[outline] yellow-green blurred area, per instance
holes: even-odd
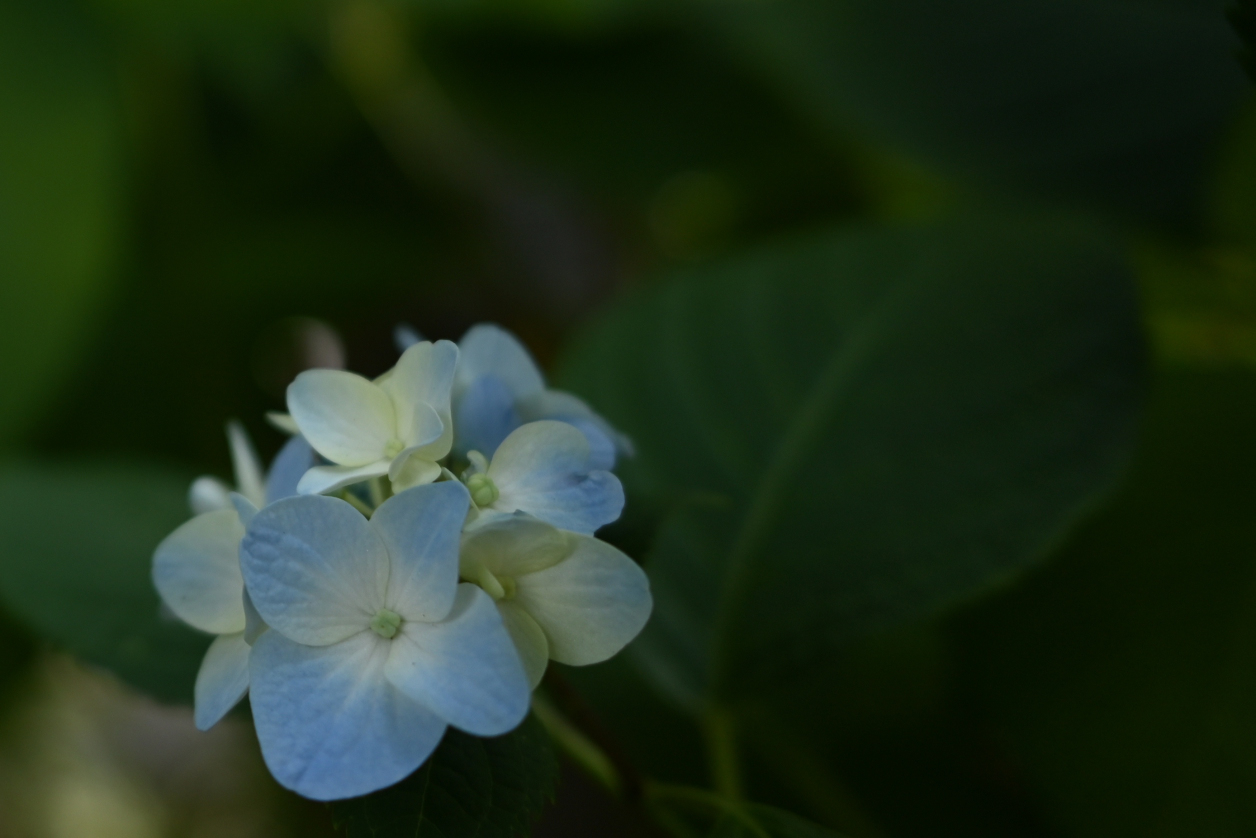
[[[1243,836],[1256,828],[1256,538],[1256,104],[1220,0],[0,0],[0,447],[5,465],[34,471],[103,462],[190,477],[230,473],[223,423],[239,418],[268,457],[283,440],[263,419],[300,369],[336,365],[374,376],[395,362],[394,326],[455,340],[473,323],[492,320],[509,328],[554,372],[578,333],[630,294],[813,235],[962,223],[967,263],[984,268],[982,236],[1013,219],[1047,219],[1102,247],[1135,275],[1152,370],[1133,463],[1107,506],[1086,492],[1082,524],[1043,535],[1025,577],[1005,575],[898,625],[869,628],[798,681],[733,702],[748,734],[740,784],[751,798],[789,809],[851,838],[910,836]],[[200,735],[186,707],[143,694],[98,665],[116,654],[123,679],[144,650],[78,650],[58,632],[76,619],[54,601],[18,602],[1,593],[0,679],[0,838],[190,838],[333,835],[328,810],[281,791],[263,767],[245,709]],[[702,728],[666,690],[648,690],[626,659],[570,677],[643,773],[666,782],[709,783]],[[542,818],[536,836],[665,835],[630,799],[613,799],[567,759],[556,804]],[[567,357],[565,368],[608,405],[632,403],[598,375],[630,374],[637,347],[589,337],[602,356]],[[690,309],[691,323],[757,305],[739,290],[747,267]],[[631,515],[609,536],[642,559],[657,520]],[[652,437],[678,471],[691,465],[662,418]],[[677,380],[695,358],[660,352],[659,377]],[[941,302],[936,316],[963,336],[968,320]],[[152,513],[168,528],[182,497]]]

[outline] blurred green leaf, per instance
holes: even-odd
[[[1239,56],[1244,67],[1252,78],[1256,80],[1256,3],[1251,0],[1237,0],[1227,11],[1227,16],[1235,30],[1243,41],[1243,49]]]
[[[1139,455],[1123,490],[1104,513],[1081,529],[1058,560],[1009,596],[993,601],[961,623],[974,678],[972,702],[991,709],[1000,732],[1063,836],[1247,836],[1256,832],[1256,815],[1251,790],[1256,784],[1256,533],[1256,448],[1251,443],[1256,417],[1256,375],[1234,369],[1227,372],[1177,372],[1159,376]]]
[[[728,814],[722,817],[710,834],[710,838],[838,838],[838,834],[786,811],[763,805],[747,804],[741,807],[737,815]]]
[[[5,393],[0,414],[0,445],[12,441],[55,391],[62,375],[81,349],[109,279],[124,207],[120,186],[121,163],[118,104],[110,82],[111,70],[91,27],[74,6],[63,2],[34,3],[2,0],[0,4],[0,359],[0,392]]]
[[[939,0],[784,0],[771,3],[709,3],[712,22],[726,26],[736,47],[757,61],[798,105],[841,134],[853,133],[874,144],[911,153],[952,173],[999,188],[1028,187],[1047,194],[1097,200],[1144,216],[1180,218],[1194,210],[1208,155],[1228,117],[1248,87],[1234,55],[1235,37],[1227,26],[1219,0],[1148,2],[1144,0],[973,0],[964,4]]]
[[[633,649],[671,695],[693,706],[769,690],[782,677],[796,676],[853,637],[925,616],[1008,578],[1037,559],[1098,499],[1125,461],[1140,394],[1143,354],[1132,284],[1120,256],[1092,238],[1064,229],[971,224],[922,229],[848,231],[787,244],[706,269],[682,273],[625,301],[573,346],[561,383],[584,396],[635,440],[639,454],[622,469],[634,503],[659,505],[666,519],[647,563],[657,604],[654,617]]]
[[[336,825],[349,838],[513,838],[527,835],[544,806],[553,800],[559,769],[546,732],[531,715],[518,728],[502,737],[480,738],[449,728],[437,750],[419,770],[402,782],[374,794],[331,804]]]
[[[92,663],[109,668],[126,681],[160,699],[190,703],[195,676],[209,639],[163,613],[150,577],[151,556],[159,541],[187,518],[186,478],[161,469],[131,465],[29,465],[9,466],[0,471],[0,601],[12,616],[34,633]]]

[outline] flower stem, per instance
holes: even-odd
[[[732,713],[722,708],[711,708],[706,714],[703,727],[707,746],[709,767],[712,785],[719,794],[731,800],[740,800],[742,796],[742,782],[736,737],[735,722]]]

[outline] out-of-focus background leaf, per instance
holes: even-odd
[[[647,290],[576,343],[561,383],[580,393],[634,439],[640,453],[622,468],[634,505],[657,505],[663,523],[647,560],[658,613],[634,648],[662,685],[696,708],[763,692],[808,670],[852,637],[920,618],[1003,580],[1042,555],[1112,482],[1130,447],[1140,392],[1142,345],[1131,278],[1118,254],[1075,233],[986,224],[872,233],[858,229],[776,248],[717,267],[684,273]]]
[[[506,838],[528,833],[547,802],[553,800],[558,768],[547,734],[535,718],[529,717],[518,729],[497,738],[477,738],[450,728],[434,755],[413,775],[382,793],[331,805],[337,826],[349,838],[438,838],[460,835]]]
[[[94,312],[115,282],[120,232],[126,228],[120,99],[104,47],[84,14],[70,2],[43,3],[0,2],[0,112],[7,116],[0,120],[0,282],[5,290],[0,311],[0,386],[0,445],[11,445],[15,437],[39,419],[99,324]]]
[[[187,518],[186,475],[131,465],[52,466],[11,466],[0,472],[0,503],[6,511],[0,519],[0,604],[31,632],[77,654],[90,663],[110,669],[135,686],[155,696],[173,702],[190,702],[195,674],[211,638],[186,627],[171,614],[163,614],[151,578],[152,547]]]

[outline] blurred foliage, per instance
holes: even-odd
[[[856,635],[919,618],[992,584],[1040,555],[1110,482],[1129,449],[1143,360],[1131,280],[1115,254],[1076,235],[986,224],[878,234],[857,229],[817,240],[787,243],[725,265],[687,273],[650,289],[592,328],[590,340],[575,343],[562,383],[583,395],[640,446],[640,454],[622,468],[632,504],[662,506],[663,522],[648,561],[658,612],[634,648],[662,686],[695,708],[744,698],[798,675]]]
[[[379,794],[332,804],[336,824],[348,838],[443,838],[447,836],[481,836],[485,838],[509,838],[526,834],[546,803],[553,800],[558,768],[543,727],[531,716],[519,728],[501,737],[481,739],[450,728],[433,756],[409,778]]]
[[[0,473],[0,501],[7,513],[0,517],[0,603],[33,631],[94,664],[107,667],[143,690],[168,701],[190,702],[194,678],[209,640],[162,612],[151,579],[151,549],[186,517],[186,476],[131,465],[9,466]]]
[[[628,514],[604,534],[647,565],[659,601],[654,623],[630,652],[595,668],[554,667],[544,699],[611,767],[615,791],[561,786],[559,804],[584,813],[583,834],[710,836],[1238,836],[1253,832],[1252,623],[1256,384],[1256,113],[1237,55],[1252,33],[1250,3],[1227,15],[1221,0],[466,0],[0,0],[0,558],[0,691],[15,685],[44,648],[62,648],[164,701],[186,702],[205,640],[163,616],[147,576],[152,547],[183,518],[189,476],[230,473],[222,423],[237,416],[269,454],[282,440],[260,420],[299,368],[340,358],[367,375],[391,366],[396,322],[451,339],[480,319],[513,328],[547,366],[635,437],[639,456],[624,463]],[[551,748],[536,721],[497,741],[450,734],[435,760],[393,790],[328,810],[287,801],[299,834],[330,834],[333,818],[351,834],[523,835],[555,790]],[[1151,343],[1151,399],[1137,436],[1145,374],[1140,317]],[[536,835],[574,834],[543,815]]]

